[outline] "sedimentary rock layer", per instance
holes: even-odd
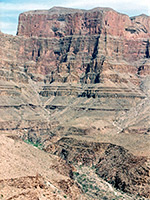
[[[109,180],[114,186],[126,192],[142,195],[146,197],[150,197],[149,180],[149,134],[150,126],[148,122],[149,118],[149,89],[150,59],[149,50],[150,46],[149,42],[150,34],[150,17],[143,15],[129,18],[127,15],[121,14],[109,8],[96,8],[88,11],[55,7],[46,11],[31,11],[20,14],[17,36],[12,36],[0,33],[0,131],[3,132],[15,133],[24,140],[30,141],[34,144],[41,143],[45,151],[57,154],[67,161],[77,165],[94,163],[99,176]],[[35,176],[18,179],[12,181],[28,181],[34,183]],[[67,184],[72,184],[72,179],[70,183],[60,181],[59,186],[65,190],[64,186],[70,188]],[[10,185],[9,180],[2,180],[3,185]]]

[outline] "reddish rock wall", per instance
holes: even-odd
[[[146,37],[146,38],[150,35],[149,32],[150,28],[149,23],[150,19],[147,15],[143,15],[136,17],[130,19],[128,15],[121,14],[111,9],[107,8],[97,8],[90,10],[80,10],[65,8],[53,7],[52,9],[44,11],[32,11],[26,12],[21,14],[19,18],[18,35],[26,36],[31,37],[31,36],[46,37],[61,37],[71,35],[86,35],[105,34],[109,34],[115,36],[123,36],[127,38],[133,38]]]
[[[22,66],[25,73],[30,74],[34,80],[43,80],[45,75],[45,81],[52,82],[56,81],[63,82],[73,82],[96,83],[102,81],[102,77],[107,77],[105,80],[112,77],[105,73],[106,70],[119,72],[128,73],[135,75],[141,75],[149,73],[149,47],[150,49],[149,41],[150,29],[149,25],[150,17],[143,15],[136,17],[130,18],[126,15],[118,13],[112,9],[100,8],[96,8],[89,11],[54,7],[52,9],[45,11],[31,11],[21,14],[19,18],[18,33],[18,37],[12,37],[4,35],[0,38],[2,46],[0,50],[2,59],[2,64],[11,65],[13,59],[13,65]],[[12,50],[8,53],[8,49]],[[142,68],[142,72],[138,71]]]

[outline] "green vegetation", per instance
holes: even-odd
[[[89,179],[86,174],[79,174],[78,172],[74,172],[74,177],[77,181],[81,187],[84,193],[86,193],[90,191],[94,191],[94,193],[97,193],[101,190],[95,185],[95,182]]]
[[[40,143],[36,141],[36,143],[35,143],[32,141],[28,139],[29,140],[24,140],[25,143],[32,145],[35,147],[37,147],[37,148],[42,150],[43,149],[43,145]]]
[[[73,172],[73,177],[76,181],[84,193],[91,199],[100,200],[98,199],[105,200],[125,200],[123,199],[130,200],[147,200],[144,198],[141,199],[139,196],[137,197],[134,195],[128,194],[116,189],[112,187],[110,187],[109,183],[97,176],[96,172],[95,174],[95,170],[96,168],[94,166],[90,167],[86,167],[82,165],[78,166],[76,166],[77,170],[76,172]]]
[[[79,176],[79,173],[77,172],[73,172],[74,176]]]
[[[85,165],[79,165],[79,168],[82,169],[82,167]]]

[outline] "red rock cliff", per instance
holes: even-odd
[[[139,17],[134,17],[130,19],[127,15],[121,14],[111,9],[107,8],[95,8],[91,10],[83,10],[55,7],[51,8],[53,9],[42,11],[32,11],[26,12],[21,14],[19,18],[18,35],[26,36],[31,37],[31,36],[46,37],[57,37],[55,36],[61,37],[71,35],[89,35],[102,34],[100,33],[107,34],[105,33],[115,36],[123,36],[128,38],[133,37],[146,37],[150,36],[150,29],[149,24],[150,18],[145,15],[137,16]]]
[[[114,82],[123,80],[118,74],[126,73],[127,74],[131,73],[137,80],[137,75],[140,75],[150,73],[149,66],[149,57],[150,17],[143,15],[136,17],[129,18],[127,15],[121,14],[109,8],[96,8],[88,11],[82,10],[63,8],[55,7],[46,11],[31,11],[21,14],[19,18],[18,32],[18,36],[22,36],[14,39],[5,36],[5,39],[1,38],[3,47],[2,53],[3,57],[16,59],[22,63],[27,73],[42,74],[51,82],[57,81],[66,82],[73,82],[96,83],[110,79]],[[16,50],[8,56],[4,52],[5,47],[8,46]]]

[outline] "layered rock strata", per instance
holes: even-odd
[[[110,182],[116,187],[124,191],[144,196],[150,198],[149,179],[149,132],[150,126],[148,121],[149,117],[149,67],[150,63],[149,59],[150,17],[143,15],[129,18],[128,16],[107,8],[96,8],[88,11],[55,7],[46,11],[31,11],[20,14],[17,36],[12,36],[0,33],[0,131],[3,132],[15,133],[24,140],[28,141],[34,144],[40,143],[47,152],[54,153],[62,157],[68,162],[75,164],[87,164],[90,166],[92,162],[97,170],[97,174]],[[35,176],[23,178],[28,181],[34,183]],[[67,183],[61,182],[59,187],[65,189],[63,185],[67,187]],[[5,185],[10,185],[9,179],[1,182]],[[22,181],[19,177],[13,181]],[[36,186],[39,187],[38,181]]]

